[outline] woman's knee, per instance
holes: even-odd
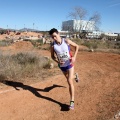
[[[73,81],[68,79],[68,84],[71,86],[73,86]]]

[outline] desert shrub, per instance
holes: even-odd
[[[82,43],[82,45],[87,46],[89,49],[91,46],[89,41],[84,41],[84,43]]]
[[[7,30],[0,30],[0,34],[3,35],[1,34],[6,34]]]
[[[42,70],[43,70],[45,66],[49,64],[49,60],[44,57],[39,55],[34,52],[23,52],[12,55],[8,54],[2,54],[2,52],[0,52],[0,69],[1,67],[0,72],[0,77],[1,77],[0,79],[15,79],[13,80],[18,79],[16,80],[21,79],[23,79],[27,77],[37,77],[39,75],[40,77]]]
[[[108,49],[112,48],[112,45],[114,45],[110,43],[112,42],[107,40],[106,42],[106,46]]]
[[[114,48],[119,49],[120,49],[120,42],[116,42]]]
[[[117,38],[117,41],[120,41],[120,34]]]
[[[83,40],[76,38],[74,39],[71,40],[79,45],[81,44]]]
[[[98,48],[98,42],[94,40],[95,41],[89,41],[85,40],[82,44],[82,45],[86,46],[91,49],[91,48],[96,49]]]
[[[48,69],[50,68],[52,61],[49,57],[48,60],[47,64],[45,64],[43,68]]]
[[[119,41],[115,41],[103,40],[91,40],[93,39],[88,40],[84,39],[85,40],[81,39],[83,40],[79,39],[72,39],[72,41],[73,41],[79,45],[83,45],[88,47],[90,49],[120,49],[120,46]]]
[[[16,61],[17,62],[19,62],[17,63],[23,65],[28,64],[33,64],[37,63],[39,59],[36,55],[28,53],[21,53],[23,52],[16,54],[17,55],[12,55],[12,59]]]
[[[9,46],[12,42],[12,40],[7,41],[9,40],[3,40],[1,41],[0,42],[0,46]]]
[[[30,40],[30,41],[34,47],[37,47],[42,45],[43,44],[42,39],[37,39],[39,40]]]

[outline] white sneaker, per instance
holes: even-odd
[[[80,80],[78,76],[78,73],[75,73],[75,81],[77,82],[81,81]]]

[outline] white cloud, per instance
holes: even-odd
[[[111,0],[110,2],[109,0],[108,7],[114,7],[120,5],[120,0]]]
[[[112,7],[120,5],[120,2],[116,3],[114,3],[108,6],[108,7]]]

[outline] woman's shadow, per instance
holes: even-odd
[[[41,89],[35,88],[34,87],[27,85],[22,84],[24,83],[12,81],[6,80],[2,80],[4,81],[0,81],[2,83],[6,85],[14,87],[16,90],[21,90],[18,88],[22,88],[24,90],[28,90],[34,94],[35,96],[48,100],[57,104],[60,105],[61,109],[61,111],[68,111],[69,110],[69,106],[66,104],[64,104],[49,97],[41,95],[38,91],[44,92],[48,92],[53,89],[57,87],[64,87],[64,86],[53,84],[52,86],[44,88],[45,89]]]

